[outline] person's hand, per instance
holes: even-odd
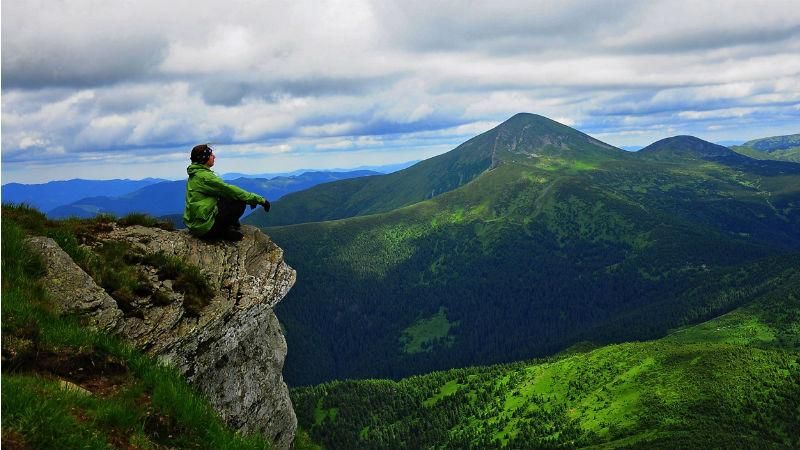
[[[269,201],[265,199],[263,203],[261,204],[265,211],[265,212],[269,212],[270,210],[270,206],[271,206]]]

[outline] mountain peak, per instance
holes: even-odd
[[[703,140],[694,136],[686,135],[679,135],[660,140],[640,150],[638,154],[652,158],[661,160],[678,158],[683,159],[707,159],[723,157],[736,156],[736,153],[726,147]]]
[[[552,133],[575,134],[584,134],[577,130],[547,117],[536,114],[522,112],[514,115],[496,127],[496,129],[500,129],[512,131],[519,131],[520,127],[537,127],[539,131],[544,131]]]
[[[568,126],[543,116],[530,113],[518,113],[485,134],[494,137],[493,150],[498,160],[518,160],[520,156],[529,157],[552,156],[573,159],[594,158],[621,155],[623,151]]]
[[[525,112],[520,112],[515,114],[504,122],[505,123],[513,122],[518,121],[542,121],[555,123],[561,125],[561,124],[547,117],[538,114]]]

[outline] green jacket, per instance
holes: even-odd
[[[212,227],[218,211],[217,204],[218,198],[223,197],[243,201],[251,205],[259,204],[265,202],[263,197],[246,191],[238,187],[226,183],[205,165],[201,164],[192,164],[186,169],[189,177],[186,187],[185,206],[183,217],[183,222],[192,233],[198,236],[206,234]]]

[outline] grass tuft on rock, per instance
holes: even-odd
[[[142,257],[141,261],[145,264],[155,267],[159,278],[174,280],[173,289],[183,294],[184,298],[184,307],[188,315],[197,317],[204,307],[208,305],[215,294],[214,290],[207,278],[198,267],[185,263],[182,259],[160,252],[156,252]]]

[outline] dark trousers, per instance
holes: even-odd
[[[246,203],[242,201],[229,199],[223,197],[218,199],[217,208],[218,206],[218,213],[212,227],[205,237],[212,238],[220,235],[228,229],[233,228],[238,229],[240,226],[239,219],[245,211],[246,207]]]

